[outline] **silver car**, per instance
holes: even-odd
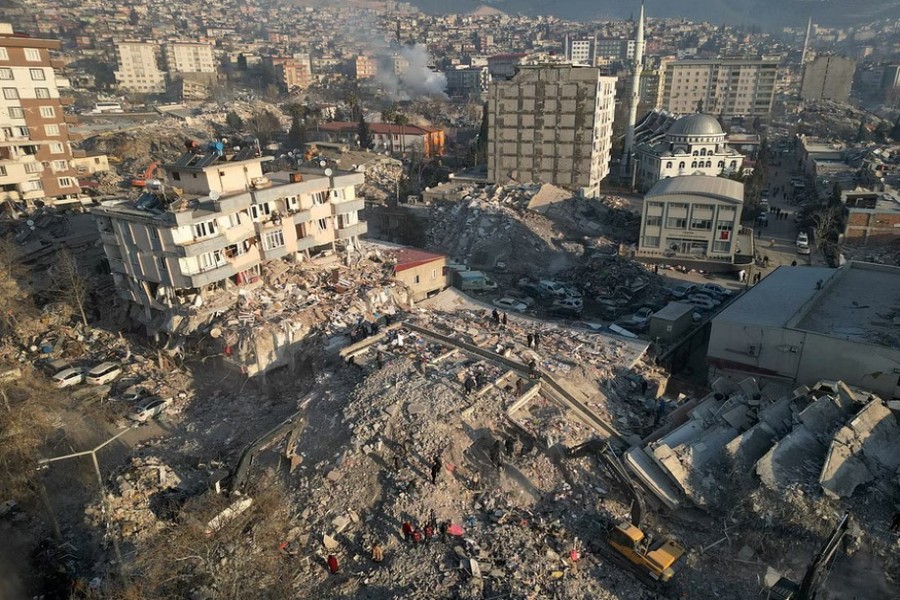
[[[171,401],[171,399],[165,399],[158,397],[150,397],[140,402],[128,416],[128,419],[139,422],[145,422],[154,417],[162,413]]]

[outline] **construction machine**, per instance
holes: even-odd
[[[595,456],[603,463],[615,483],[628,493],[631,503],[631,518],[615,525],[608,532],[606,543],[613,552],[608,557],[632,571],[645,583],[652,585],[658,582],[667,582],[673,578],[675,565],[685,552],[685,548],[673,539],[654,540],[652,534],[643,532],[641,525],[646,508],[640,491],[632,480],[624,466],[607,441],[598,439],[593,439],[567,450],[567,458],[577,458],[590,455]]]
[[[139,187],[141,188],[146,187],[148,181],[161,176],[160,165],[160,161],[153,161],[147,168],[142,175],[138,176],[131,180],[132,187]]]
[[[842,541],[848,531],[850,518],[849,512],[845,512],[807,569],[800,584],[784,577],[779,578],[777,582],[769,589],[768,600],[815,600],[818,596],[818,591],[826,579]]]

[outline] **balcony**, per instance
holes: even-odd
[[[65,119],[65,123],[73,125],[75,125],[79,124],[79,117],[76,115],[70,115],[66,114],[64,118]]]
[[[5,201],[10,200],[8,201],[18,202],[20,199],[20,194],[16,191],[0,191],[0,201]]]
[[[59,99],[61,105],[64,106],[70,106],[74,104],[74,98],[70,96],[60,96]]]
[[[353,200],[340,202],[336,203],[332,203],[332,215],[344,214],[361,210],[365,207],[365,198],[358,198]]]
[[[194,257],[211,251],[223,249],[230,244],[229,240],[220,233],[210,237],[185,243],[179,244],[177,252],[179,257]]]
[[[363,236],[367,231],[367,222],[361,221],[351,225],[337,229],[337,238],[340,240],[346,240],[355,237]]]
[[[316,241],[314,236],[305,236],[297,240],[297,251],[300,251],[310,249],[316,246]]]
[[[302,224],[311,221],[311,209],[306,209],[304,210],[300,210],[292,214],[293,224]]]
[[[228,262],[222,264],[197,273],[184,273],[184,277],[190,281],[192,287],[201,287],[216,282],[224,280],[236,274],[237,270]]]

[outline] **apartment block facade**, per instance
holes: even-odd
[[[597,68],[563,65],[522,66],[511,79],[492,83],[488,93],[488,179],[497,183],[511,181],[550,183],[568,188],[590,197],[598,196],[601,180],[608,175],[611,145],[616,77],[602,77]]]
[[[259,279],[263,263],[284,258],[303,260],[319,250],[334,249],[336,242],[355,249],[360,235],[366,234],[366,223],[357,217],[365,202],[354,190],[365,181],[362,173],[318,173],[280,172],[263,175],[261,163],[272,158],[246,157],[246,152],[229,158],[214,151],[187,153],[173,164],[165,165],[166,191],[148,191],[136,201],[110,201],[92,209],[119,295],[141,307],[144,323],[150,323],[161,314],[172,316],[170,311],[209,299],[222,289],[251,284]],[[167,324],[159,319],[156,329],[166,330]],[[179,194],[173,202],[172,193]]]
[[[169,73],[193,74],[198,73],[216,74],[217,69],[212,45],[207,43],[181,42],[173,42],[166,45],[164,51],[166,66]]]
[[[778,60],[769,58],[749,59],[722,58],[711,60],[678,60],[664,61],[661,66],[660,96],[662,109],[679,114],[689,114],[695,112],[703,112],[727,117],[738,116],[746,117],[767,116],[771,111],[774,99],[778,67]]]
[[[62,68],[62,63],[51,59],[50,51],[60,49],[60,41],[26,37],[15,35],[10,25],[0,23],[0,116],[0,203],[7,201],[30,206],[36,201],[60,204],[79,202],[83,199],[73,163],[69,126],[77,122],[76,116],[64,114],[64,107],[73,103],[72,99],[60,95],[59,87],[68,87],[68,81],[56,75],[55,68]]]
[[[856,69],[856,60],[845,57],[832,55],[830,56],[819,56],[804,65],[801,87],[801,99],[806,101],[827,100],[846,103],[849,99],[854,76]]]
[[[130,92],[152,94],[161,94],[166,92],[166,72],[160,68],[162,57],[160,44],[153,42],[122,42],[117,45],[118,69],[115,73],[116,82],[120,89]]]

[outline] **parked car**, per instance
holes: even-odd
[[[88,384],[95,385],[102,385],[112,381],[122,374],[122,368],[118,363],[112,362],[104,362],[87,372],[85,380]]]
[[[811,254],[811,251],[809,245],[804,243],[805,244],[798,243],[797,246],[797,253],[801,255],[807,255]]]
[[[520,290],[525,293],[530,294],[539,299],[545,299],[551,295],[536,282],[519,283]]]
[[[695,291],[709,293],[719,297],[720,299],[729,297],[733,295],[734,291],[717,284],[707,283],[698,287]]]
[[[552,307],[570,308],[579,311],[583,310],[583,302],[581,298],[576,298],[567,296],[567,297],[560,298],[554,301],[551,306]]]
[[[84,380],[84,374],[82,369],[75,367],[69,367],[55,374],[52,378],[54,385],[58,388],[63,388],[68,387],[82,383]]]
[[[721,300],[709,294],[701,293],[697,291],[689,295],[688,299],[692,298],[696,298],[708,300],[715,306],[719,306],[721,304]]]
[[[505,292],[505,297],[511,298],[517,300],[521,302],[530,308],[536,303],[535,299],[524,292],[520,290],[516,289],[511,289]]]
[[[800,232],[797,237],[797,238],[796,242],[798,246],[802,244],[808,245],[809,241],[807,233],[803,232]]]
[[[687,298],[684,301],[702,310],[711,310],[720,304],[706,296],[698,295],[692,295]]]
[[[526,304],[513,298],[505,297],[493,301],[492,304],[496,307],[506,311],[521,313],[526,311],[528,307]]]
[[[679,299],[684,298],[691,294],[697,286],[693,284],[682,283],[677,285],[673,288],[669,288],[669,293],[674,297]]]
[[[552,306],[548,311],[549,315],[565,318],[579,318],[581,315],[581,311],[582,310],[564,306]]]
[[[128,419],[140,422],[144,422],[162,413],[170,401],[159,397],[149,397],[139,403],[132,412],[128,414]]]
[[[539,286],[545,290],[549,294],[558,297],[562,297],[567,295],[566,288],[560,284],[556,282],[549,280],[539,280]]]
[[[653,308],[647,307],[642,307],[632,315],[630,319],[632,323],[638,326],[648,325],[650,318],[654,312]]]
[[[583,296],[582,292],[573,285],[564,285],[563,287],[566,296],[574,298],[582,298]]]
[[[51,377],[60,372],[73,366],[67,359],[55,359],[54,360],[43,362],[40,366],[46,374]]]
[[[143,388],[133,386],[128,388],[122,393],[116,396],[115,400],[128,403],[134,403],[139,401],[149,395],[149,391]]]

